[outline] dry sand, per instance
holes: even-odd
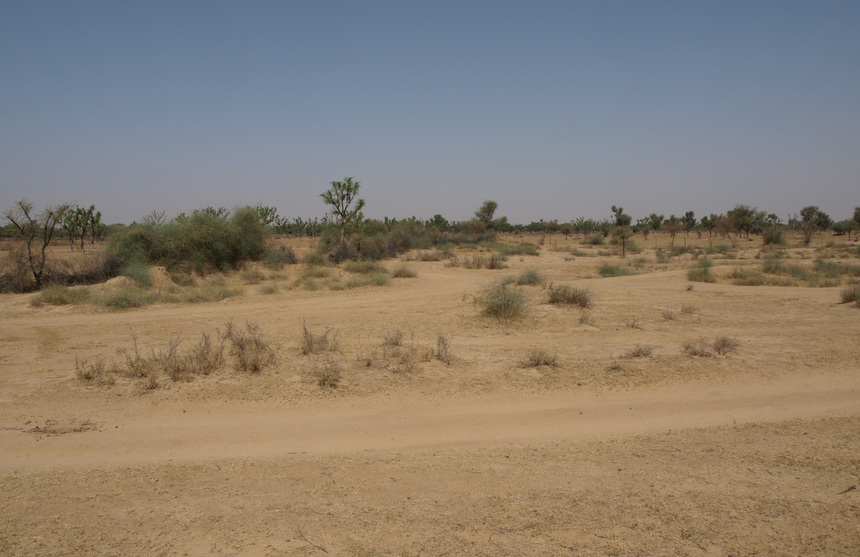
[[[653,247],[629,258],[572,256],[565,248],[588,249],[557,237],[533,257],[512,257],[503,271],[450,268],[442,262],[407,262],[418,276],[375,287],[312,291],[292,286],[301,266],[263,272],[263,283],[242,285],[251,275],[238,273],[223,280],[243,288],[243,295],[212,303],[159,304],[117,313],[88,305],[31,307],[31,295],[0,295],[0,555],[859,555],[860,544],[860,308],[838,304],[840,288],[752,287],[687,282],[690,254],[657,263]],[[164,348],[178,333],[186,346],[231,321],[256,323],[276,348],[277,363],[258,374],[240,373],[228,365],[209,376],[174,382],[163,376],[157,389],[143,390],[138,380],[120,378],[115,385],[95,385],[75,378],[75,358],[123,360],[116,350],[130,348],[133,331],[144,354]],[[505,325],[481,316],[473,300],[485,284],[535,267],[547,280],[590,288],[595,303],[582,320],[582,309],[547,305],[541,286],[526,287],[531,305],[526,319]],[[311,374],[315,359],[300,354],[302,319],[314,331],[336,330],[343,378],[337,389],[319,388]],[[683,348],[687,340],[737,338],[739,349],[724,356],[690,356]],[[399,329],[419,357],[405,365],[380,347],[385,335]],[[748,243],[734,259],[715,258],[716,275],[757,263],[758,244]],[[519,362],[535,347],[559,354],[556,367],[523,368]],[[451,366],[429,357],[440,331],[452,339]],[[607,262],[634,270],[631,276],[600,279],[596,268]],[[815,248],[792,249],[791,256],[808,265],[816,255]],[[649,357],[626,356],[637,343],[654,348]]]

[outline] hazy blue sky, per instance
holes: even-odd
[[[609,216],[611,204],[621,204],[635,219],[651,213],[722,213],[741,202],[785,216],[814,203],[838,220],[848,218],[860,201],[860,2],[726,1],[325,1],[74,1],[0,0],[0,210],[25,196],[39,205],[68,201],[101,208],[106,222],[130,222],[158,208],[172,215],[199,207],[265,203],[287,216],[321,216],[326,210],[319,195],[331,182],[350,175],[361,181],[367,216],[470,218],[484,199],[494,199],[512,222]]]

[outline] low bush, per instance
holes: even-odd
[[[267,249],[264,256],[263,260],[266,266],[273,269],[279,269],[287,265],[292,265],[298,263],[298,259],[292,248],[280,246],[282,247]]]
[[[381,264],[376,261],[369,260],[355,261],[350,260],[343,263],[342,267],[345,271],[356,274],[364,274],[366,275],[380,273],[388,273],[387,269]]]
[[[468,256],[462,256],[451,258],[444,264],[448,267],[461,267],[467,269],[502,269],[507,267],[504,257],[494,253],[489,255],[475,254]]]
[[[326,388],[338,388],[342,375],[342,368],[340,362],[330,355],[324,357],[316,359],[311,363],[311,374],[315,379],[319,387]]]
[[[860,285],[853,285],[846,288],[841,291],[841,303],[854,303],[860,308]]]
[[[629,269],[624,268],[607,264],[602,264],[598,270],[599,274],[603,277],[610,277],[627,276],[633,274]]]
[[[395,278],[417,278],[417,272],[409,267],[405,265],[399,265],[392,270],[391,276]]]
[[[725,336],[721,336],[716,338],[713,344],[713,348],[716,353],[720,355],[724,355],[735,350],[739,347],[740,343],[737,339]]]
[[[497,282],[484,288],[480,295],[475,300],[481,308],[482,315],[495,318],[502,323],[507,323],[521,318],[525,315],[527,307],[527,298],[524,293],[517,288],[501,282]]]
[[[696,282],[714,283],[717,279],[711,270],[713,263],[710,259],[704,257],[699,259],[695,265],[688,270],[687,278],[691,281]]]
[[[548,289],[548,303],[555,304],[577,305],[583,308],[590,308],[593,304],[591,292],[585,288],[579,288],[564,284],[551,284]]]
[[[697,339],[685,341],[683,345],[684,351],[691,356],[707,357],[714,355],[711,351],[707,338],[702,337]]]
[[[90,297],[90,293],[86,288],[78,287],[71,288],[66,286],[58,285],[50,285],[31,298],[30,303],[32,307],[40,307],[43,305],[63,305],[80,304],[89,301]]]
[[[519,363],[520,367],[525,368],[530,368],[544,366],[554,367],[558,365],[558,352],[551,352],[542,348],[534,347],[529,352]]]
[[[258,325],[251,323],[247,323],[244,331],[233,326],[231,321],[227,326],[225,337],[230,346],[230,353],[236,358],[236,366],[238,370],[256,373],[275,362],[275,351],[265,339]]]
[[[624,355],[628,358],[648,357],[652,355],[653,349],[652,345],[643,345],[637,344]]]
[[[331,352],[336,351],[338,347],[337,332],[334,328],[328,328],[321,333],[315,333],[307,326],[306,321],[302,318],[302,336],[300,346],[302,354],[308,355],[326,351]]]
[[[436,349],[433,354],[434,358],[448,365],[451,365],[453,358],[451,351],[452,340],[449,336],[439,332],[437,335]]]
[[[523,286],[529,285],[527,286],[539,285],[543,284],[544,280],[543,276],[535,269],[531,268],[524,271],[518,276],[516,280],[516,284]]]

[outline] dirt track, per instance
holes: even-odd
[[[418,277],[375,288],[314,292],[285,288],[267,296],[248,286],[243,296],[217,303],[155,306],[116,314],[81,306],[30,308],[27,296],[2,296],[0,334],[0,486],[0,554],[179,555],[853,555],[860,553],[860,339],[858,310],[837,304],[838,288],[735,287],[723,281],[686,288],[684,259],[616,279],[595,278],[596,260],[544,249],[539,257],[510,260],[511,270],[472,271],[413,261]],[[230,320],[257,322],[277,345],[278,363],[256,376],[226,370],[189,382],[163,382],[157,390],[142,392],[131,380],[98,387],[74,379],[74,356],[118,358],[133,329],[146,349],[162,346],[176,332],[189,340]],[[533,307],[524,322],[503,327],[479,316],[471,299],[484,283],[535,266],[550,280],[589,285],[596,297],[591,326],[580,323],[581,311],[542,304],[540,287],[529,288]],[[308,375],[309,362],[295,348],[301,316],[314,326],[338,329],[344,377],[338,390],[320,389]],[[397,370],[377,352],[380,336],[396,327],[410,331],[414,344],[425,349],[440,329],[454,337],[455,362],[421,361],[410,371]],[[740,349],[726,356],[692,357],[682,351],[684,340],[728,334],[741,340]],[[518,360],[532,346],[550,347],[559,353],[559,367],[522,368]],[[639,342],[655,347],[650,358],[629,358],[624,352]],[[754,264],[754,250],[723,266]],[[681,314],[682,302],[696,310]]]

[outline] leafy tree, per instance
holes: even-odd
[[[855,209],[853,215],[853,219],[858,225],[859,228],[860,226],[860,207],[855,207]]]
[[[710,214],[712,215],[702,217],[700,220],[700,224],[703,229],[707,231],[710,239],[715,228],[716,228],[719,221],[720,217],[714,214]]]
[[[654,234],[655,240],[655,248],[657,244],[657,232],[661,229],[664,219],[663,215],[658,215],[654,213],[651,213],[648,218],[650,228]]]
[[[487,228],[491,228],[493,223],[493,217],[499,205],[494,201],[490,200],[486,200],[482,205],[475,213],[475,218],[480,222],[486,225]]]
[[[832,227],[835,232],[839,235],[843,235],[847,234],[849,243],[851,240],[851,235],[854,229],[857,228],[857,223],[852,219],[847,219],[834,223]]]
[[[670,234],[670,247],[673,247],[675,238],[678,232],[682,229],[683,225],[680,219],[674,215],[670,215],[670,217],[663,222],[662,229]]]
[[[631,216],[623,213],[623,207],[617,207],[614,205],[610,208],[614,215],[615,222],[615,226],[622,227],[631,225],[632,218]]]
[[[727,212],[726,216],[737,232],[745,232],[747,240],[751,231],[761,225],[766,216],[765,211],[760,211],[755,207],[750,207],[746,205],[736,205],[735,208]]]
[[[56,228],[61,225],[66,213],[70,208],[69,203],[46,208],[38,215],[34,214],[34,205],[24,198],[4,213],[4,217],[14,226],[26,244],[27,254],[27,265],[33,277],[36,289],[41,289],[46,259],[46,250],[52,239]]]
[[[271,225],[278,217],[277,212],[277,208],[273,206],[266,206],[259,203],[254,206],[254,210],[258,213],[261,222],[267,227]]]
[[[613,237],[620,241],[622,246],[622,258],[626,257],[626,240],[633,236],[633,231],[629,226],[623,225],[621,226],[617,226],[614,228],[612,233]]]
[[[681,224],[683,229],[685,233],[685,248],[687,244],[687,239],[690,231],[696,226],[697,220],[693,211],[687,211],[684,216],[680,218]]]
[[[808,206],[801,209],[800,214],[801,219],[800,226],[804,236],[804,243],[808,245],[816,231],[828,229],[832,225],[832,221],[828,215],[822,211],[816,206]]]
[[[342,182],[332,181],[330,189],[320,195],[325,203],[330,206],[332,215],[340,227],[341,244],[345,242],[347,228],[360,224],[363,217],[362,209],[365,205],[365,199],[356,199],[360,188],[360,183],[347,176]]]
[[[77,237],[79,234],[83,239],[86,222],[82,222],[82,215],[79,207],[71,208],[70,209],[64,214],[62,222],[62,227],[69,241],[71,251],[74,251],[74,244]]]

